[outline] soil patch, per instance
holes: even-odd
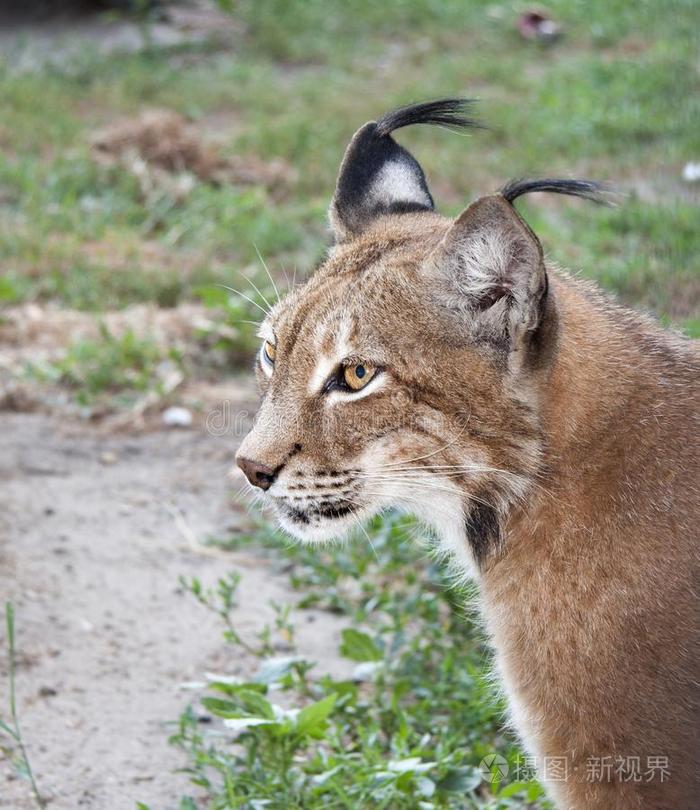
[[[232,503],[230,477],[236,440],[196,430],[154,432],[135,436],[107,436],[44,414],[0,414],[0,595],[15,604],[19,658],[18,683],[19,712],[32,763],[51,810],[131,808],[140,800],[156,810],[177,810],[180,795],[194,792],[184,775],[173,772],[185,763],[166,743],[171,727],[190,697],[180,684],[200,680],[206,672],[248,675],[258,664],[222,642],[220,622],[178,589],[178,576],[197,576],[207,587],[233,568],[242,574],[236,620],[240,633],[251,640],[274,615],[269,601],[294,604],[298,599],[272,555],[221,552],[202,545],[204,538],[240,532],[250,518]],[[324,670],[347,675],[336,656],[342,622],[328,613],[300,610],[296,622],[299,653],[323,662]],[[0,753],[0,808],[23,810],[33,808],[27,788]],[[3,623],[0,640],[0,705],[6,714],[7,674]]]

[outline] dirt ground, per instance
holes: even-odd
[[[234,614],[240,633],[251,638],[273,617],[269,602],[293,603],[297,598],[269,555],[225,552],[201,546],[209,535],[231,535],[249,519],[244,511],[236,508],[231,496],[238,485],[229,477],[236,441],[210,435],[200,428],[162,430],[130,435],[112,435],[58,415],[0,413],[0,597],[14,602],[19,665],[17,675],[19,716],[36,776],[52,810],[121,810],[142,801],[155,810],[176,810],[180,795],[193,792],[185,776],[174,771],[184,763],[178,751],[167,746],[169,727],[192,696],[181,684],[202,679],[206,672],[239,674],[252,671],[257,664],[221,642],[221,623],[177,587],[179,575],[196,576],[207,586],[232,568],[241,572],[240,605]],[[304,611],[296,615],[299,654],[322,659],[327,670],[342,674],[342,664],[335,659],[342,623],[328,614]],[[15,810],[32,807],[26,782],[15,777],[8,761],[0,758],[0,807]],[[4,631],[0,635],[0,714],[6,716],[7,672]]]

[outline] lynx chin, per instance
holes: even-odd
[[[469,128],[468,101],[444,100],[402,108],[357,130],[343,159],[329,215],[336,242],[315,274],[274,306],[260,328],[261,346],[257,367],[263,397],[255,424],[237,452],[238,465],[275,511],[284,530],[309,543],[337,538],[380,511],[397,508],[414,514],[429,527],[455,566],[479,582],[481,612],[495,649],[497,669],[509,700],[511,721],[532,756],[560,758],[559,780],[544,783],[561,810],[692,810],[700,794],[698,670],[698,562],[700,357],[697,344],[662,329],[651,319],[618,306],[592,285],[545,263],[541,243],[512,205],[524,193],[544,191],[595,199],[605,196],[605,188],[583,180],[519,180],[470,204],[454,221],[437,213],[421,167],[390,133],[413,123]],[[651,779],[616,765],[651,759],[664,758],[667,774]],[[591,778],[590,760],[617,763],[609,778]]]

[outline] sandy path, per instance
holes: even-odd
[[[233,460],[233,441],[194,431],[159,432],[138,436],[105,438],[85,427],[40,415],[0,414],[0,599],[15,602],[20,663],[18,682],[20,714],[34,769],[52,810],[122,810],[142,800],[156,810],[176,809],[180,795],[191,791],[184,776],[172,773],[182,762],[178,752],[168,747],[166,722],[176,719],[188,698],[178,685],[212,670],[233,673],[248,671],[256,665],[222,644],[220,623],[176,588],[179,574],[196,575],[207,585],[233,567],[243,574],[237,616],[239,630],[252,636],[273,616],[268,601],[293,602],[297,599],[270,559],[252,554],[210,555],[191,548],[173,515],[178,508],[195,537],[231,532],[246,519],[231,507],[231,484],[226,475]],[[300,652],[333,664],[341,623],[327,614],[304,611],[296,620]],[[26,784],[15,777],[0,753],[0,808],[31,808]],[[7,714],[7,673],[3,627],[0,637],[0,714]]]

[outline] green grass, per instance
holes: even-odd
[[[80,340],[71,345],[61,359],[42,364],[32,364],[28,366],[27,373],[42,380],[51,380],[62,383],[74,392],[78,403],[85,406],[93,404],[99,398],[113,402],[117,397],[123,406],[132,404],[138,396],[148,391],[159,392],[162,386],[161,371],[166,362],[170,365],[180,365],[180,356],[174,349],[164,353],[152,340],[139,338],[130,330],[117,338],[101,323],[99,338],[94,340]]]
[[[38,810],[45,810],[47,804],[40,792],[33,772],[24,738],[21,731],[16,696],[16,676],[17,662],[15,638],[15,621],[14,606],[10,601],[5,603],[5,627],[6,631],[8,664],[7,668],[9,685],[8,697],[9,701],[9,716],[6,722],[0,713],[0,751],[7,759],[18,776],[26,780],[30,785],[32,796]]]
[[[344,546],[324,549],[291,546],[281,549],[278,535],[265,527],[218,545],[231,548],[268,546],[272,565],[281,555],[299,599],[293,609],[278,607],[276,625],[262,629],[257,639],[242,638],[236,627],[236,573],[222,579],[211,593],[195,578],[181,583],[202,605],[222,617],[225,637],[232,646],[260,659],[258,670],[249,680],[211,680],[198,699],[183,714],[171,742],[186,753],[191,780],[209,796],[205,803],[183,798],[182,807],[239,808],[396,808],[481,808],[549,808],[539,785],[531,780],[512,738],[502,732],[503,705],[488,677],[489,654],[480,631],[467,614],[472,589],[457,586],[398,519],[377,520],[368,529],[372,552],[364,535]],[[340,680],[329,677],[322,662],[302,659],[294,648],[294,617],[309,607],[331,611],[346,618],[339,654],[349,661],[352,678]],[[507,779],[485,782],[478,767],[484,758],[497,753],[510,765]],[[282,657],[275,650],[280,639],[290,651]]]
[[[566,29],[562,41],[548,48],[520,40],[515,30],[516,5],[479,2],[420,0],[375,4],[362,0],[346,4],[316,0],[294,5],[277,0],[243,1],[235,9],[243,30],[232,49],[194,46],[103,58],[89,52],[60,69],[19,76],[0,62],[3,156],[0,166],[0,258],[16,300],[57,300],[66,306],[94,311],[146,299],[168,306],[192,297],[198,285],[235,278],[235,268],[256,262],[256,246],[280,276],[282,267],[308,272],[326,245],[325,213],[343,150],[356,126],[399,103],[437,95],[463,94],[482,98],[482,115],[492,128],[465,139],[442,131],[410,131],[400,136],[424,164],[442,209],[455,213],[478,194],[495,189],[507,178],[524,174],[579,174],[605,179],[633,192],[632,199],[611,213],[560,201],[527,205],[548,252],[617,292],[627,302],[648,307],[678,323],[697,317],[700,234],[693,226],[699,195],[680,181],[681,166],[700,155],[700,96],[695,61],[700,13],[693,2],[553,2],[548,7]],[[107,122],[152,106],[172,107],[206,126],[224,113],[235,123],[222,148],[227,152],[255,153],[264,159],[283,157],[299,170],[299,180],[280,201],[261,187],[216,187],[200,182],[184,201],[166,193],[144,198],[134,178],[122,171],[97,167],[89,153],[90,133]],[[121,239],[134,246],[148,240],[162,246],[165,255],[140,276],[138,260],[85,257],[83,246]],[[643,202],[633,197],[637,188],[646,189]]]

